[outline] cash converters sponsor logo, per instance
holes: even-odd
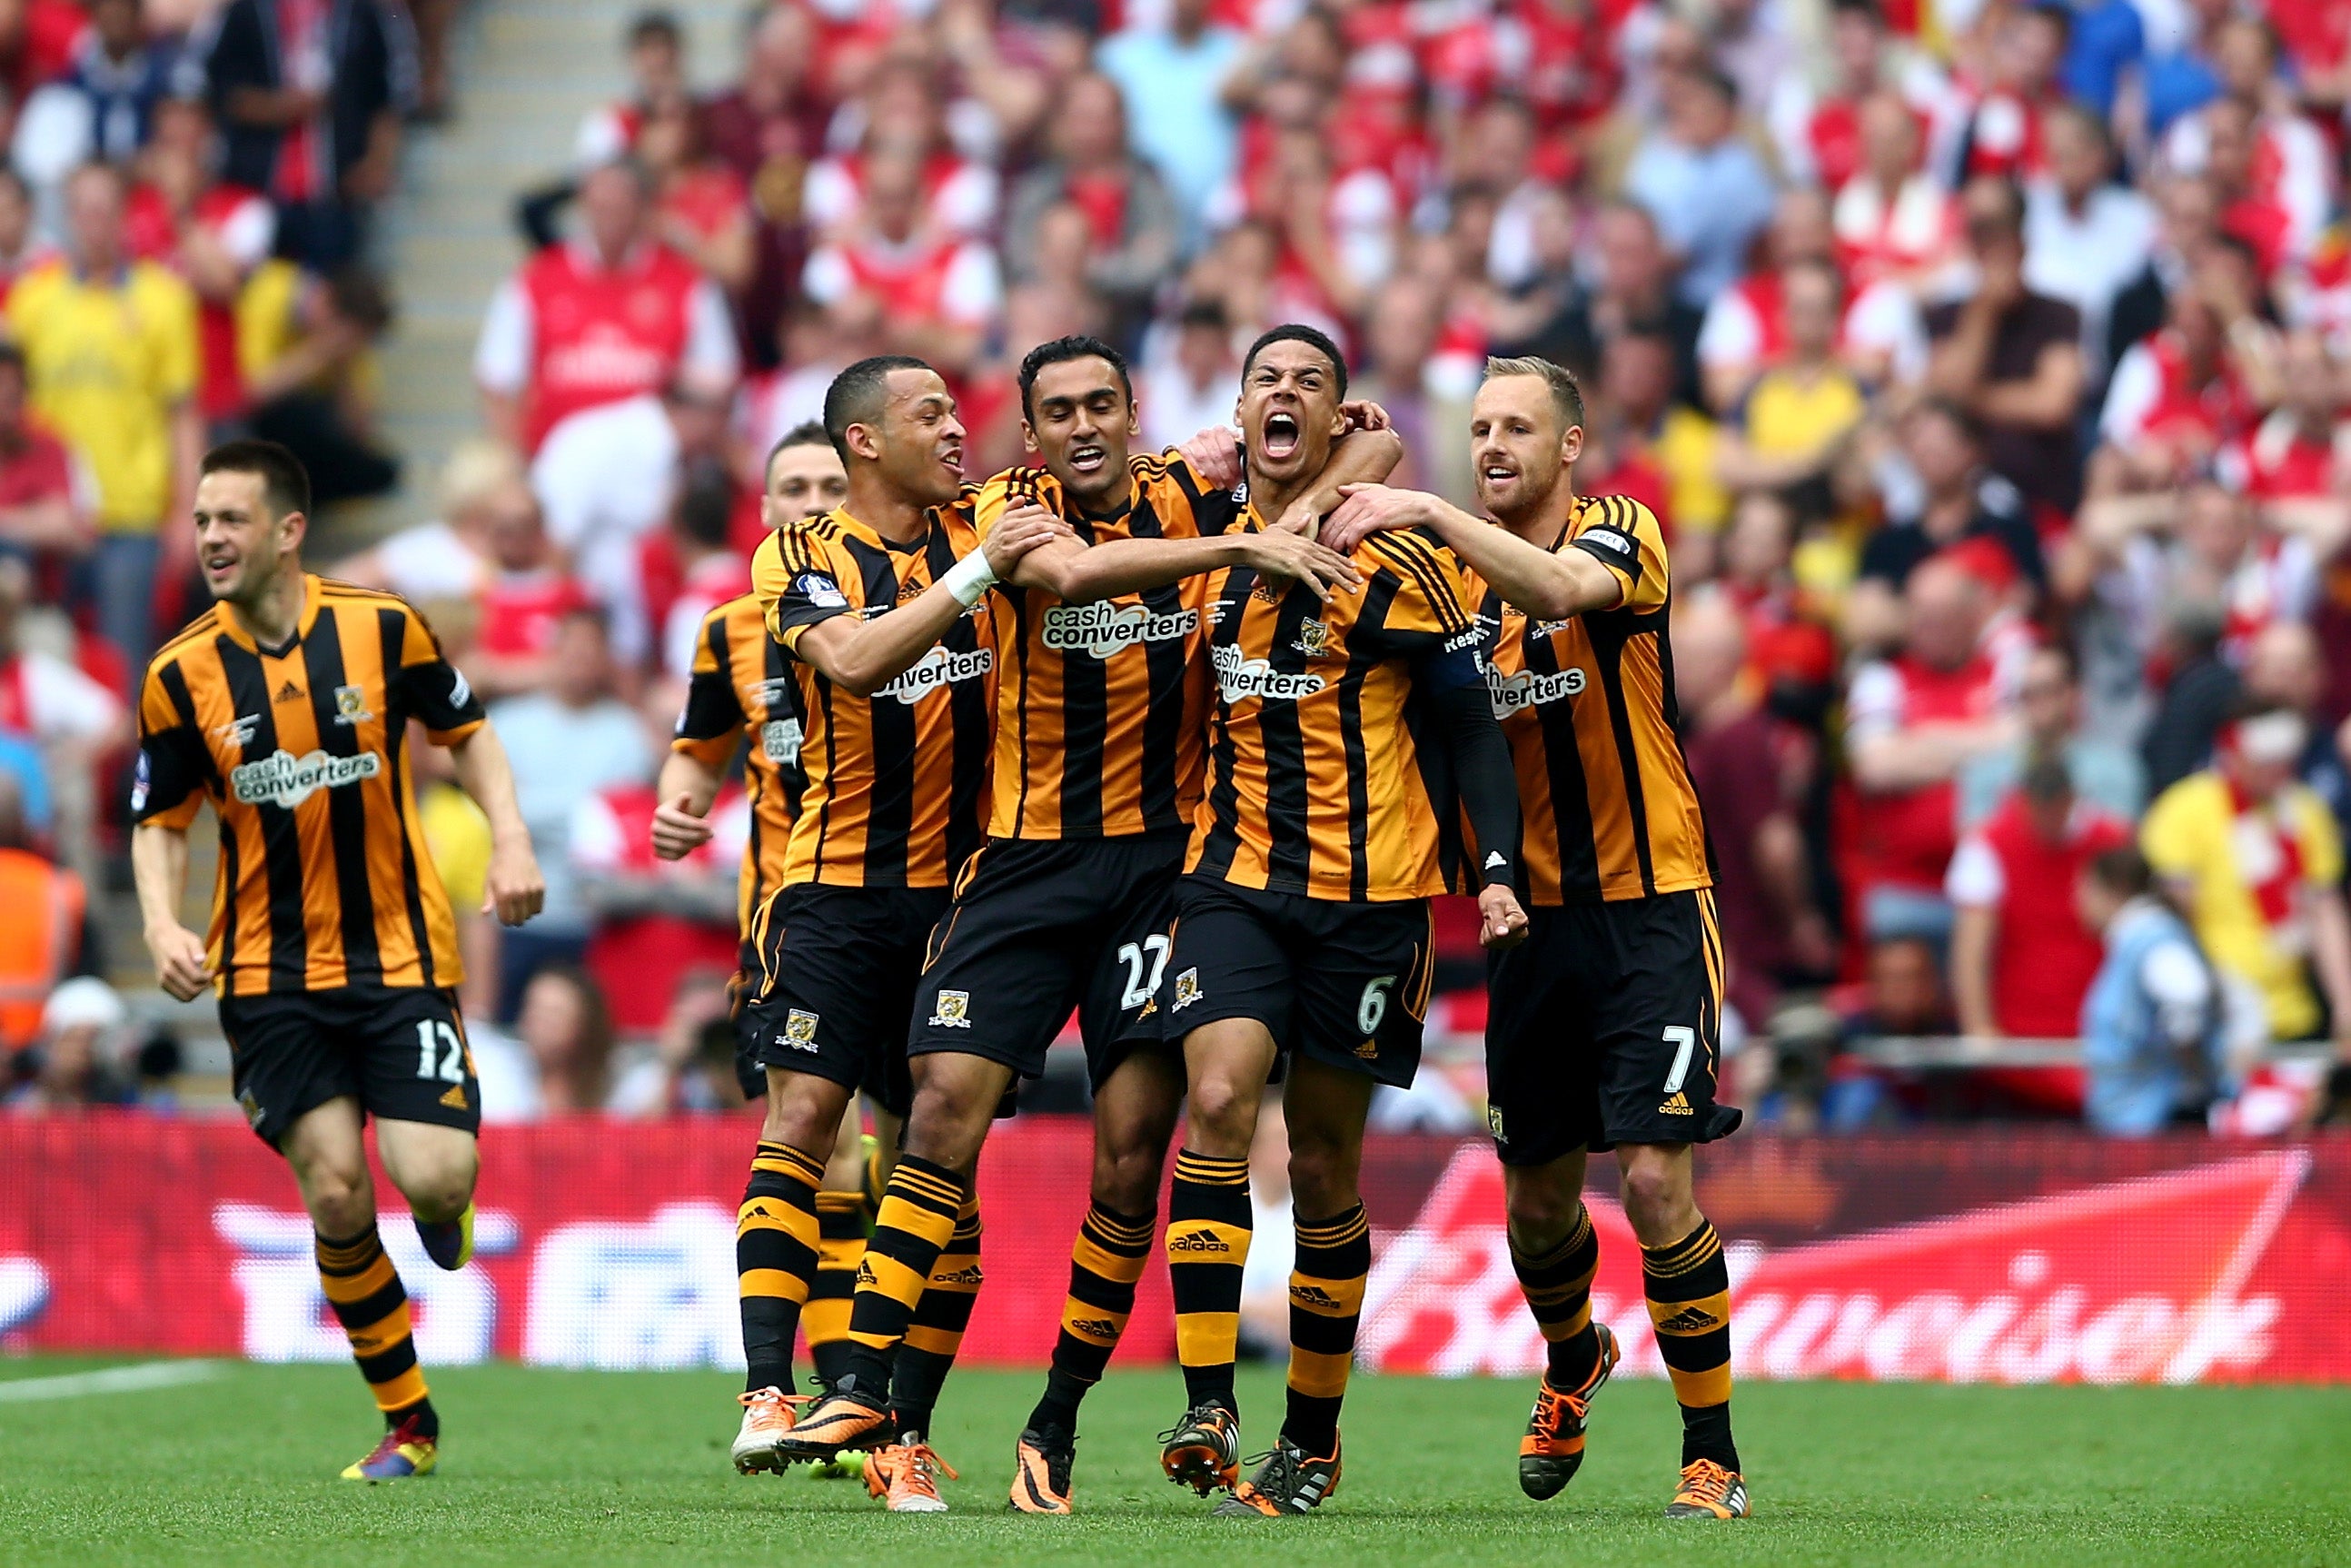
[[[770,720],[760,727],[762,751],[768,759],[778,764],[789,765],[798,761],[803,738],[802,725],[798,719]]]
[[[332,757],[318,749],[298,758],[281,748],[269,757],[242,765],[230,772],[231,791],[240,802],[250,805],[270,803],[290,810],[319,789],[338,788],[378,776],[381,766],[380,756],[371,750],[350,757]]]
[[[1509,674],[1489,664],[1485,673],[1491,708],[1498,719],[1534,706],[1582,695],[1588,684],[1585,673],[1581,667],[1548,674],[1527,671]]]
[[[1155,613],[1144,606],[1101,601],[1081,605],[1059,605],[1047,610],[1042,619],[1041,638],[1046,648],[1064,652],[1081,652],[1104,659],[1125,648],[1138,644],[1176,640],[1192,633],[1200,624],[1199,612],[1191,609],[1170,614]]]
[[[986,675],[993,667],[992,650],[983,649],[956,653],[935,644],[922,660],[872,694],[874,702],[892,697],[906,706],[914,706],[932,691],[965,680]]]
[[[1248,660],[1238,648],[1228,644],[1217,647],[1211,655],[1222,697],[1229,704],[1252,696],[1265,700],[1297,700],[1322,692],[1327,684],[1323,676],[1313,673],[1289,674],[1274,670],[1267,660]]]

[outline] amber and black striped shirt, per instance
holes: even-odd
[[[868,698],[841,691],[813,665],[789,660],[803,732],[799,758],[806,780],[780,873],[781,883],[883,887],[944,887],[980,841],[987,816],[994,665],[986,599],[961,617],[921,661]],[[979,543],[966,500],[934,513],[925,538],[906,546],[890,542],[842,508],[780,528],[759,546],[753,561],[754,592],[768,632],[789,653],[810,628],[841,614],[872,618],[917,597]]]
[[[1209,730],[1207,787],[1186,868],[1237,885],[1347,902],[1395,901],[1447,892],[1439,860],[1439,799],[1450,799],[1425,768],[1415,737],[1416,699],[1478,682],[1479,630],[1467,605],[1458,565],[1442,547],[1420,533],[1372,535],[1354,553],[1364,580],[1321,603],[1303,586],[1264,584],[1249,567],[1230,567],[1209,575],[1210,660],[1217,694]]]
[[[150,663],[140,704],[141,743],[131,807],[135,820],[184,828],[209,798],[222,826],[209,947],[223,995],[249,996],[365,986],[453,988],[463,979],[454,917],[419,828],[405,747],[409,719],[418,720],[435,745],[460,741],[484,722],[483,707],[416,611],[397,596],[311,577],[295,637],[282,648],[260,648],[227,610],[217,606],[183,630]]]
[[[1680,747],[1668,627],[1670,577],[1660,524],[1649,508],[1625,497],[1583,497],[1557,549],[1578,549],[1605,565],[1624,584],[1625,601],[1615,609],[1558,622],[1531,622],[1470,571],[1466,578],[1482,622],[1491,632],[1487,678],[1489,695],[1511,748],[1522,804],[1522,864],[1529,903],[1550,905],[1628,899],[1712,885],[1711,856],[1700,807]]]
[[[685,705],[677,720],[672,748],[722,772],[733,762],[738,741],[746,741],[745,777],[751,827],[739,875],[738,925],[747,939],[755,910],[783,882],[791,830],[807,781],[799,761],[804,726],[796,706],[797,686],[785,649],[768,635],[758,597],[747,593],[716,606],[705,614],[698,631]]]
[[[993,631],[998,679],[991,837],[1051,840],[1122,836],[1186,830],[1199,797],[1209,683],[1202,658],[1206,578],[1083,604],[1067,604],[1046,590],[1002,584],[994,605]],[[1131,458],[1132,501],[1110,517],[1088,517],[1066,502],[1058,480],[1038,469],[1014,469],[988,480],[976,503],[976,524],[983,538],[1008,508],[1036,501],[1057,512],[1089,545],[1114,539],[1212,538],[1236,526],[1245,508],[1229,493],[1207,486],[1176,453]]]

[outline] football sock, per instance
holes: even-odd
[[[762,1140],[758,1145],[737,1221],[737,1253],[740,1317],[747,1364],[747,1392],[772,1386],[787,1393],[791,1390],[793,1342],[801,1309],[809,1298],[819,1260],[818,1186],[822,1178],[822,1163],[787,1144]]]
[[[889,1387],[892,1365],[935,1264],[956,1231],[966,1197],[965,1182],[953,1171],[914,1155],[903,1155],[888,1183],[859,1271],[850,1321],[847,1375],[855,1376],[861,1396],[880,1396]]]
[[[926,1434],[940,1391],[958,1353],[982,1281],[981,1252],[982,1227],[975,1196],[965,1197],[950,1238],[933,1267],[894,1361],[892,1405],[902,1433]]]
[[[1565,1240],[1537,1257],[1521,1250],[1517,1236],[1510,1237],[1511,1260],[1523,1295],[1546,1343],[1546,1380],[1554,1389],[1574,1391],[1592,1375],[1599,1355],[1599,1341],[1591,1318],[1590,1290],[1598,1265],[1598,1242],[1588,1210],[1579,1202],[1575,1222]]]
[[[419,1437],[438,1437],[438,1423],[415,1353],[408,1300],[393,1264],[383,1249],[375,1225],[341,1240],[314,1232],[316,1263],[326,1299],[345,1331],[355,1361],[390,1428],[413,1417]]]
[[[1044,1395],[1028,1422],[1032,1430],[1054,1426],[1074,1433],[1080,1403],[1102,1376],[1133,1312],[1137,1288],[1151,1249],[1155,1215],[1127,1216],[1095,1202],[1091,1204],[1072,1247],[1069,1289]]]
[[[1736,1472],[1740,1464],[1731,1436],[1729,1405],[1731,1394],[1729,1283],[1720,1239],[1710,1224],[1702,1220],[1697,1229],[1678,1242],[1659,1249],[1643,1249],[1644,1288],[1659,1352],[1667,1368],[1684,1419],[1683,1465],[1705,1458]]]
[[[1168,1227],[1165,1245],[1176,1317],[1177,1348],[1191,1406],[1214,1403],[1237,1411],[1234,1375],[1244,1270],[1251,1239],[1253,1219],[1247,1158],[1219,1159],[1185,1150],[1179,1151],[1171,1191]]]
[[[1335,1449],[1339,1412],[1346,1390],[1371,1261],[1368,1221],[1360,1203],[1332,1218],[1296,1223],[1296,1257],[1289,1285],[1290,1351],[1283,1435],[1314,1458],[1330,1456]]]
[[[866,1242],[866,1204],[861,1192],[818,1191],[814,1199],[819,1232],[816,1270],[801,1318],[818,1377],[828,1385],[845,1370],[848,1327],[856,1274]]]

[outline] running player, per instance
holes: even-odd
[[[1588,1150],[1616,1150],[1626,1216],[1642,1247],[1646,1303],[1684,1418],[1683,1475],[1666,1512],[1675,1517],[1740,1518],[1750,1504],[1730,1429],[1729,1284],[1720,1241],[1694,1202],[1692,1146],[1734,1132],[1741,1113],[1715,1103],[1723,959],[1703,817],[1679,747],[1669,639],[1670,577],[1658,519],[1625,497],[1578,497],[1572,471],[1583,445],[1583,400],[1569,371],[1533,358],[1490,361],[1472,411],[1471,441],[1479,497],[1491,522],[1421,494],[1370,486],[1353,493],[1331,523],[1342,542],[1375,528],[1432,530],[1463,559],[1482,618],[1499,629],[1487,682],[1511,747],[1526,819],[1526,878],[1534,913],[1527,943],[1492,960],[1488,1047],[1491,1130],[1504,1166],[1512,1261],[1548,1345],[1547,1370],[1520,1450],[1520,1485],[1533,1498],[1555,1496],[1581,1464],[1588,1406],[1618,1358],[1612,1333],[1590,1317],[1598,1246],[1582,1197]]]
[[[452,911],[418,828],[405,745],[411,718],[450,754],[458,780],[487,815],[492,839],[484,912],[517,925],[538,912],[544,894],[504,751],[475,695],[420,615],[399,597],[327,580],[302,570],[310,484],[298,459],[276,444],[239,440],[203,458],[193,512],[199,565],[214,603],[155,655],[144,677],[132,810],[134,881],[160,986],[183,1002],[213,988],[233,1058],[233,1088],[254,1132],[287,1158],[314,1227],[320,1284],[386,1422],[382,1440],[342,1478],[379,1482],[430,1473],[436,1463],[439,1420],[417,1363],[405,1291],[381,1241],[361,1128],[373,1114],[382,1165],[409,1204],[425,1254],[443,1270],[462,1269],[472,1254],[480,1095],[455,994],[463,977]],[[220,850],[208,937],[182,925],[190,825],[208,799],[219,821]]]
[[[1073,1291],[1089,1299],[1083,1335],[1063,1334],[1056,1357],[1062,1372],[1023,1440],[1015,1506],[1064,1513],[1077,1401],[1098,1376],[1131,1302],[1152,1228],[1159,1170],[1181,1095],[1181,1074],[1154,1054],[1148,972],[1165,949],[1169,892],[1180,866],[1186,820],[1197,796],[1205,690],[1195,662],[1201,615],[1176,584],[1217,565],[1244,560],[1324,585],[1353,574],[1346,563],[1297,533],[1260,534],[1234,528],[1242,508],[1181,451],[1129,459],[1137,417],[1123,357],[1098,340],[1073,337],[1039,346],[1020,367],[1026,437],[1047,468],[1012,470],[984,486],[975,510],[985,537],[1037,499],[1056,510],[1074,530],[1024,557],[991,605],[998,683],[996,800],[987,841],[962,879],[916,998],[913,1056],[917,1097],[893,1197],[906,1206],[967,1181],[997,1103],[1016,1077],[1041,1073],[1047,1047],[1076,1007],[1097,1092],[1096,1206],[1077,1245]],[[890,1368],[920,1354],[925,1235],[899,1224],[888,1198],[871,1250],[901,1265],[862,1284],[852,1313],[852,1375],[786,1439],[786,1451],[861,1448],[887,1428]],[[1361,438],[1353,472],[1384,473],[1395,460],[1395,438],[1380,432]],[[1187,446],[1233,449],[1228,434]],[[942,1200],[914,1217],[950,1218]]]
[[[824,427],[847,472],[846,502],[818,518],[791,522],[762,543],[753,559],[754,590],[768,630],[788,654],[806,781],[774,891],[754,918],[760,977],[740,1028],[749,1058],[767,1076],[768,1111],[738,1219],[738,1251],[763,1260],[743,1275],[743,1290],[772,1299],[761,1313],[745,1429],[782,1457],[798,1399],[788,1392],[795,1322],[819,1269],[818,1194],[852,1092],[864,1087],[897,1115],[908,1103],[904,1051],[912,993],[952,878],[979,841],[987,812],[992,659],[982,598],[999,572],[1067,528],[1040,507],[1020,508],[981,544],[971,524],[960,473],[964,432],[943,381],[922,361],[890,355],[857,361],[827,390]],[[941,1363],[953,1358],[977,1285],[977,1217],[956,1190],[947,1206],[970,1247],[942,1260],[924,1349]],[[941,1509],[925,1448],[890,1486],[892,1507],[925,1511]],[[760,1463],[737,1442],[738,1465]]]
[[[1177,1159],[1165,1244],[1190,1409],[1163,1439],[1168,1476],[1200,1490],[1232,1490],[1217,1512],[1250,1518],[1301,1513],[1319,1504],[1339,1479],[1338,1422],[1371,1258],[1358,1182],[1364,1123],[1374,1086],[1412,1082],[1433,966],[1428,897],[1444,890],[1438,825],[1455,786],[1490,846],[1480,899],[1483,940],[1512,941],[1524,923],[1512,890],[1518,823],[1506,748],[1479,688],[1476,631],[1451,560],[1424,538],[1382,536],[1353,555],[1362,579],[1326,601],[1237,564],[1212,576],[1206,595],[1216,702],[1209,733],[1207,789],[1188,850],[1172,952],[1156,998],[1183,1040],[1189,1100],[1186,1144]],[[1250,1239],[1248,1157],[1267,1077],[1283,1068],[1297,1228],[1288,1407],[1280,1436],[1251,1479],[1242,1481],[1233,1371],[1241,1279]],[[1252,505],[1277,513],[1311,485],[1343,422],[1346,367],[1328,338],[1308,327],[1269,331],[1245,358],[1240,405]]]
[[[806,781],[799,761],[802,725],[792,702],[795,687],[782,646],[768,636],[757,594],[747,593],[710,610],[699,627],[688,696],[657,787],[661,800],[651,831],[656,855],[673,861],[692,852],[713,836],[707,814],[739,749],[752,820],[740,877],[737,996],[761,966],[751,935],[753,916],[781,882],[790,832]],[[817,1271],[801,1316],[820,1381],[839,1375],[852,1290],[871,1215],[868,1149],[854,1100],[845,1113],[816,1202],[820,1232]],[[776,1322],[789,1320],[777,1254],[786,1239],[774,1230],[754,1228],[738,1237],[740,1304],[749,1381],[733,1458],[744,1471],[775,1468],[772,1422],[789,1375],[789,1333],[781,1367],[776,1364]],[[824,515],[846,498],[846,472],[819,421],[789,430],[768,455],[761,512],[770,529]],[[885,1163],[895,1151],[897,1118],[868,1096],[878,1135],[872,1144],[874,1160]],[[768,1076],[738,1040],[737,1075],[747,1098],[765,1097]],[[834,1479],[862,1474],[862,1468],[825,1466],[811,1472]]]

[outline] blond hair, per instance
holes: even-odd
[[[461,441],[452,452],[441,473],[440,497],[444,517],[464,513],[510,485],[526,483],[526,469],[521,456],[510,444],[493,438],[476,436]]]
[[[1545,382],[1554,406],[1562,422],[1562,433],[1568,428],[1583,426],[1585,416],[1584,402],[1578,380],[1568,369],[1540,356],[1490,357],[1487,358],[1482,382],[1510,377],[1531,376]]]

